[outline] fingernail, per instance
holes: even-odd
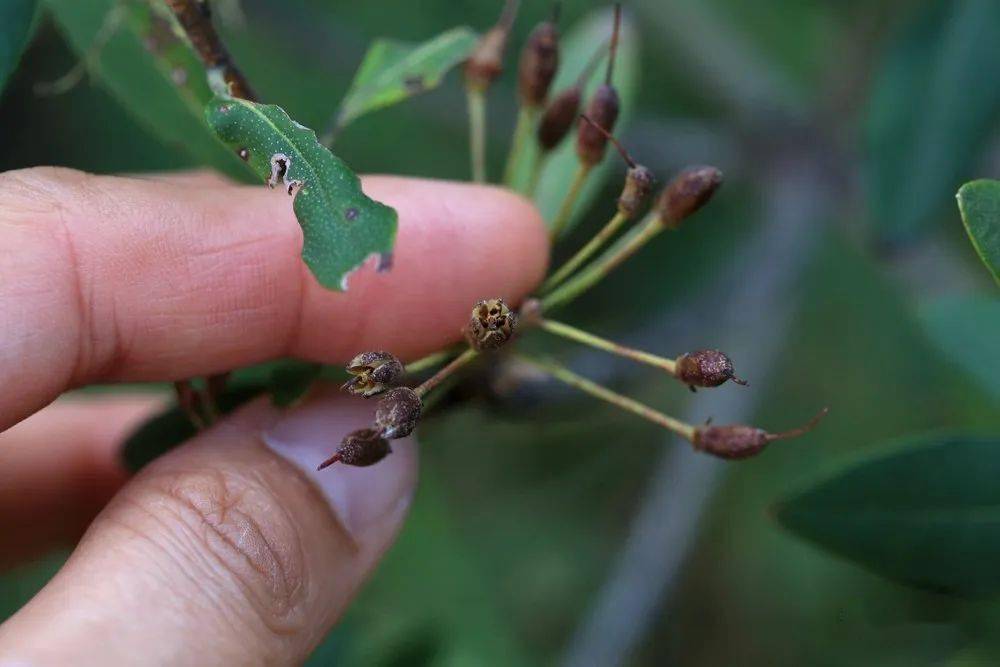
[[[391,441],[392,453],[377,464],[365,468],[336,463],[320,472],[315,468],[335,451],[344,435],[371,423],[375,403],[326,394],[286,413],[263,434],[263,440],[274,451],[301,469],[320,489],[343,526],[356,541],[363,541],[366,532],[391,520],[400,521],[409,507],[417,478],[417,457],[416,444],[412,437]]]

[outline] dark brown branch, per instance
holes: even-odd
[[[257,97],[246,78],[236,66],[215,29],[211,19],[209,0],[165,0],[171,9],[195,50],[210,72],[214,71],[220,74],[232,96],[256,102]]]

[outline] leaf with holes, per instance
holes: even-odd
[[[342,103],[337,122],[338,130],[364,114],[401,102],[410,97],[435,88],[449,70],[465,60],[477,43],[478,35],[468,27],[460,27],[448,31],[426,42],[416,45],[385,39],[377,40],[369,49]]]
[[[907,440],[867,455],[782,502],[775,508],[778,522],[796,534],[888,578],[922,588],[955,594],[980,595],[1000,593],[1000,568],[996,568],[1000,552],[1000,438],[953,436]]]
[[[304,241],[301,256],[321,285],[334,290],[347,290],[347,276],[374,255],[378,258],[378,271],[389,268],[397,227],[397,216],[395,210],[371,199],[363,193],[358,176],[342,161],[319,143],[314,132],[291,119],[281,107],[217,96],[206,107],[206,119],[220,139],[245,161],[271,187],[279,186],[293,198],[293,209],[303,231]]]
[[[978,180],[966,184],[959,190],[957,196],[962,219],[972,243],[983,262],[1000,285],[1000,181],[990,180]]]

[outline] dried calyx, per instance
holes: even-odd
[[[532,108],[541,107],[545,102],[559,65],[559,33],[557,25],[559,5],[557,2],[554,6],[552,19],[541,23],[530,34],[521,55],[519,66],[519,89],[522,102],[525,106]]]
[[[615,147],[629,168],[627,172],[624,186],[618,201],[618,212],[630,219],[634,217],[650,194],[656,182],[655,176],[651,170],[644,166],[637,164],[630,154],[610,132],[584,113],[580,118],[605,136]]]
[[[503,71],[503,58],[512,25],[516,16],[518,5],[518,0],[507,0],[500,18],[494,26],[482,36],[474,51],[467,61],[465,67],[466,83],[471,90],[485,91]]]
[[[501,298],[479,301],[473,309],[470,319],[464,331],[465,337],[470,347],[477,351],[486,351],[499,349],[512,338],[517,324],[517,315]]]
[[[798,437],[812,430],[829,411],[825,407],[812,420],[802,427],[779,433],[770,433],[759,428],[743,425],[706,426],[695,429],[692,441],[695,448],[723,459],[734,460],[747,458],[759,454],[770,442]]]
[[[353,395],[360,395],[367,398],[383,392],[396,384],[399,378],[403,375],[404,369],[402,363],[390,353],[382,351],[362,352],[347,364],[346,369],[353,377],[341,387]]]
[[[716,387],[730,380],[745,387],[748,383],[734,374],[734,364],[728,356],[717,350],[705,349],[683,354],[675,360],[674,375],[682,382],[686,384],[694,391],[696,387]]]
[[[333,464],[338,462],[348,465],[363,467],[372,465],[382,460],[392,451],[389,443],[377,430],[370,428],[356,430],[344,437],[338,449],[333,455],[318,466],[316,470],[321,470]]]
[[[587,104],[585,115],[594,122],[590,123],[581,120],[578,129],[576,151],[581,163],[587,166],[594,166],[603,159],[608,141],[608,133],[612,132],[620,112],[620,101],[617,91],[613,85],[612,80],[621,24],[621,5],[616,3],[613,32],[604,84],[599,86]]]

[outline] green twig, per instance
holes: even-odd
[[[510,151],[508,156],[504,174],[504,184],[511,188],[517,187],[515,181],[517,173],[517,168],[532,138],[538,111],[536,107],[527,106],[522,104],[519,110],[517,121]]]
[[[418,374],[437,366],[455,356],[457,352],[454,346],[438,351],[425,356],[410,363],[405,365],[405,373],[412,375]]]
[[[561,283],[587,260],[609,240],[613,237],[623,224],[628,221],[629,216],[619,211],[598,233],[569,260],[546,280],[541,289],[542,293],[549,292]]]
[[[654,213],[648,216],[640,226],[632,230],[624,237],[570,280],[542,299],[541,306],[544,312],[574,299],[597,283],[623,262],[629,258],[650,240],[666,228],[658,215]]]
[[[550,232],[552,241],[558,239],[562,234],[572,215],[576,203],[592,167],[586,164],[580,163],[569,188],[563,200],[558,213],[554,221]]]
[[[605,401],[665,428],[694,443],[695,435],[695,427],[654,409],[640,402],[611,390],[577,374],[555,362],[519,355],[520,359],[560,381],[599,399]]]
[[[543,318],[537,322],[537,326],[546,331],[577,342],[649,365],[662,369],[671,375],[675,375],[676,361],[633,348],[627,347],[597,336],[563,323]]]
[[[470,138],[470,156],[473,181],[480,183],[486,182],[486,124],[485,91],[470,87],[467,92]]]
[[[458,370],[474,359],[479,353],[475,350],[468,348],[464,352],[438,371],[432,376],[413,390],[420,397],[425,395]]]

